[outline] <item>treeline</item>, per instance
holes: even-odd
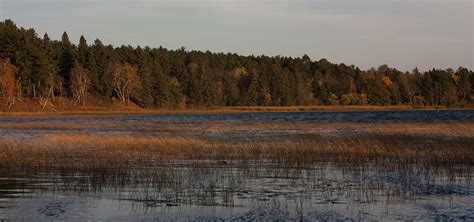
[[[399,105],[454,106],[469,103],[472,98],[474,87],[474,75],[472,71],[464,68],[441,70],[435,69],[422,73],[416,69],[411,72],[405,72],[383,65],[376,69],[362,70],[352,65],[334,64],[324,59],[313,61],[306,55],[300,58],[255,56],[194,51],[187,51],[183,48],[176,50],[169,50],[164,48],[134,47],[128,46],[114,47],[103,43],[97,39],[90,45],[82,35],[78,45],[72,44],[66,32],[59,41],[50,39],[47,34],[40,38],[33,29],[18,28],[10,19],[0,23],[0,96],[4,106],[8,108],[23,98],[53,103],[59,99],[69,98],[76,105],[86,105],[93,98],[97,101],[110,102],[115,98],[124,103],[132,102],[144,107],[192,107],[215,106],[282,106],[305,105]]]

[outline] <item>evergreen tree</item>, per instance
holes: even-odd
[[[63,77],[64,81],[64,85],[66,88],[70,88],[71,83],[70,78],[71,71],[74,66],[75,59],[74,56],[74,46],[72,45],[66,32],[64,32],[61,39],[61,51],[60,55],[59,64],[60,75]]]
[[[463,102],[469,102],[470,98],[471,90],[472,85],[471,84],[469,76],[469,71],[465,68],[460,67],[457,72],[458,79],[457,80],[457,88],[458,94],[460,98]]]
[[[90,68],[89,64],[88,63],[88,56],[89,58],[88,51],[89,49],[85,37],[81,35],[80,38],[78,46],[77,60],[82,66],[86,68]]]
[[[250,85],[249,86],[246,101],[246,105],[252,106],[261,105],[257,103],[260,95],[260,86],[258,74],[253,74],[255,75],[251,75]]]
[[[41,39],[33,29],[18,28],[12,20],[0,21],[0,59],[8,59],[15,68],[14,77],[19,84],[19,93],[29,98],[53,99],[59,95],[70,98],[74,96],[72,92],[71,71],[75,63],[88,71],[91,86],[89,91],[91,96],[105,103],[118,95],[114,86],[114,73],[111,67],[115,64],[125,64],[130,73],[135,73],[141,87],[135,88],[133,95],[129,95],[134,103],[144,107],[225,106],[248,105],[310,105],[317,101],[321,104],[332,105],[341,103],[349,105],[360,104],[386,105],[393,104],[443,105],[447,106],[460,105],[470,102],[474,91],[474,76],[472,71],[462,67],[455,71],[451,69],[420,72],[417,68],[410,73],[403,73],[386,65],[364,71],[353,65],[335,64],[325,59],[313,61],[306,54],[302,58],[257,56],[241,56],[234,54],[188,51],[184,48],[176,50],[169,50],[162,47],[157,48],[124,46],[116,47],[105,45],[99,40],[95,40],[93,45],[89,45],[82,35],[77,46],[70,42],[68,34],[64,32],[60,41],[52,41],[46,33]]]

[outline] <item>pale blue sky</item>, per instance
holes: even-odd
[[[84,34],[90,44],[98,37],[105,43],[110,43],[116,46],[126,44],[175,49],[184,46],[188,49],[205,50],[216,52],[235,52],[239,54],[301,56],[306,53],[313,59],[325,58],[338,63],[354,64],[363,68],[375,67],[381,64],[387,64],[403,70],[410,70],[417,66],[421,69],[465,66],[474,69],[473,54],[474,49],[473,22],[474,0],[101,0],[0,0],[0,19],[12,18],[19,26],[32,27],[42,36],[45,31],[54,39],[58,39],[63,31],[67,31],[72,41],[77,42],[80,35]]]

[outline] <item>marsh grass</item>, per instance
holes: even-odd
[[[115,201],[131,201],[139,212],[153,210],[187,207],[247,207],[272,204],[293,208],[302,219],[306,210],[321,207],[382,206],[420,200],[425,201],[452,200],[474,197],[471,181],[474,176],[474,122],[469,120],[464,121],[396,122],[365,121],[357,122],[340,120],[308,121],[296,118],[290,121],[284,118],[276,120],[246,118],[236,121],[218,117],[208,119],[192,115],[187,118],[148,118],[142,115],[135,118],[109,117],[6,117],[0,121],[0,131],[6,133],[0,136],[0,199],[33,198],[59,194],[98,199],[111,198]]]
[[[303,135],[288,136],[283,140],[263,136],[245,140],[240,139],[226,140],[218,138],[171,136],[103,135],[75,134],[46,134],[28,141],[23,141],[13,138],[0,138],[0,167],[2,176],[6,172],[11,175],[29,175],[32,184],[54,184],[45,186],[29,185],[42,190],[89,192],[97,193],[105,189],[113,189],[120,194],[120,199],[143,203],[145,207],[164,206],[176,206],[183,204],[210,206],[234,206],[235,196],[244,194],[263,202],[280,196],[297,195],[291,198],[304,199],[316,191],[324,203],[337,203],[340,193],[363,202],[378,201],[373,198],[380,195],[396,198],[402,196],[414,196],[426,193],[449,192],[437,185],[439,178],[445,178],[449,183],[460,184],[470,183],[474,162],[473,139],[466,137],[449,138],[436,136],[378,135],[363,135],[355,137],[329,137],[313,135]],[[304,187],[302,193],[291,193],[284,194],[268,190],[241,190],[249,178],[268,178],[288,181],[284,186]],[[367,183],[357,185],[350,182],[339,182],[323,179],[334,167],[348,175],[366,177],[374,172],[378,175],[390,175],[386,179],[397,186],[367,179]],[[300,181],[293,184],[289,181]]]
[[[391,161],[399,163],[424,163],[444,165],[450,165],[463,164],[470,165],[474,164],[473,138],[449,138],[436,136],[380,135],[365,135],[354,137],[334,137],[330,138],[309,136],[288,136],[285,142],[264,137],[245,141],[237,140],[233,142],[225,140],[200,137],[159,136],[115,135],[65,134],[54,134],[39,137],[30,141],[21,141],[11,138],[5,138],[0,140],[3,152],[0,153],[0,165],[4,167],[38,167],[69,166],[73,168],[118,168],[139,163],[152,163],[186,159],[203,160],[211,160],[215,163],[224,163],[228,161],[243,162],[251,160],[265,160],[288,166],[302,166],[322,161],[341,161],[358,162]]]
[[[286,135],[295,133],[317,136],[333,136],[346,137],[350,134],[381,135],[424,136],[443,137],[447,138],[460,137],[471,138],[474,133],[474,122],[470,121],[460,122],[451,122],[447,121],[419,123],[405,122],[374,123],[358,122],[325,122],[315,123],[300,121],[273,121],[269,122],[253,121],[241,121],[237,124],[224,120],[213,120],[210,122],[200,119],[191,121],[181,120],[170,120],[152,121],[148,122],[140,120],[132,121],[124,121],[110,120],[98,118],[81,118],[75,121],[64,121],[60,118],[52,121],[47,118],[43,119],[39,118],[33,122],[19,119],[18,121],[10,120],[0,123],[0,129],[6,130],[39,131],[43,130],[57,132],[68,131],[92,131],[108,133],[111,132],[138,132],[143,134],[170,133],[178,134],[184,132],[190,132],[195,134],[224,133],[234,134],[247,133],[265,132],[281,133]],[[261,141],[253,141],[258,144]],[[260,137],[259,139],[267,139]]]

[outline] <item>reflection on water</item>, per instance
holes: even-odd
[[[50,221],[55,220],[71,221],[98,220],[123,221],[190,221],[201,220],[221,221],[278,220],[282,221],[397,220],[474,220],[474,165],[470,162],[460,162],[452,161],[448,163],[402,162],[396,159],[372,160],[340,158],[293,164],[271,159],[220,159],[216,157],[130,160],[122,165],[93,167],[74,170],[74,163],[68,163],[67,167],[53,164],[47,168],[37,166],[0,168],[0,220]],[[329,141],[336,133],[339,138],[353,137],[357,140],[377,135],[365,128],[349,128],[345,124],[430,123],[474,123],[474,111],[395,111],[391,112],[325,112],[228,114],[194,115],[190,114],[151,116],[59,116],[37,117],[0,117],[0,138],[17,138],[21,141],[29,141],[46,134],[65,133],[137,135],[198,135],[204,138],[221,139],[226,145],[239,146],[259,140],[268,139],[281,145],[296,141]],[[401,141],[396,148],[403,148],[403,144],[421,144],[426,147],[433,143],[446,144],[446,150],[453,144],[470,144],[473,140],[469,133],[472,129],[460,128],[458,132],[445,132],[441,135],[401,135],[389,132],[379,141]],[[416,128],[406,134],[416,134]],[[355,137],[364,133],[364,137]]]
[[[474,219],[474,187],[471,183],[473,166],[454,166],[461,169],[446,170],[423,166],[410,166],[411,172],[400,171],[390,167],[383,167],[387,163],[319,163],[303,167],[284,167],[270,162],[239,162],[190,160],[184,161],[176,160],[150,164],[138,164],[127,169],[119,169],[109,172],[95,172],[86,176],[74,173],[50,171],[46,173],[29,174],[17,169],[18,175],[7,174],[10,170],[3,170],[0,182],[0,213],[3,219],[49,220],[53,219],[66,220],[76,220],[80,219],[143,220],[158,218],[173,220],[257,220],[261,219],[276,220],[293,220],[398,219]],[[448,174],[452,171],[464,172],[455,176]]]

